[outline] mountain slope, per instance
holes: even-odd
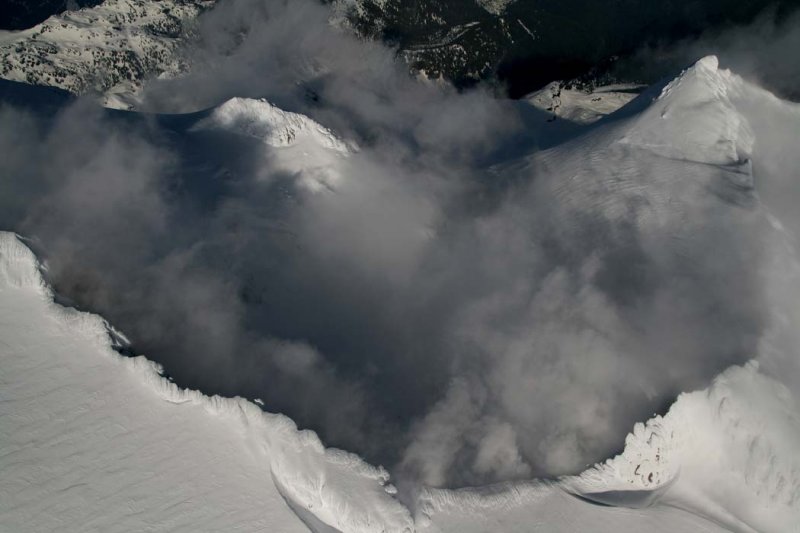
[[[189,36],[191,24],[198,14],[214,4],[214,0],[179,0],[160,2],[141,0],[108,0],[97,6],[55,15],[29,29],[12,32],[0,32],[0,77],[9,80],[62,88],[75,94],[96,92],[104,95],[104,106],[127,109],[135,105],[135,96],[146,78],[158,76],[173,76],[186,70],[187,65],[176,51]]]
[[[39,531],[57,527],[59,531],[124,531],[148,529],[162,531],[305,531],[383,531],[477,532],[482,531],[573,531],[591,527],[593,531],[753,531],[792,531],[800,512],[800,485],[793,451],[800,443],[800,423],[789,391],[759,373],[756,364],[727,371],[709,390],[683,395],[664,417],[636,426],[622,455],[581,475],[554,483],[534,482],[462,491],[425,490],[420,497],[415,524],[391,496],[386,474],[343,452],[324,450],[313,432],[298,432],[286,417],[267,414],[243,399],[211,398],[179,389],[158,374],[158,366],[141,357],[127,358],[111,350],[112,339],[124,339],[99,318],[54,304],[31,252],[11,233],[0,236],[0,361],[3,399],[0,410],[4,420],[0,522],[16,531]]]
[[[12,531],[200,531],[303,531],[307,529],[289,505],[308,512],[318,521],[343,531],[407,531],[411,525],[406,511],[389,496],[385,472],[367,465],[351,454],[324,449],[314,433],[298,431],[286,417],[264,413],[254,404],[240,398],[206,397],[195,391],[181,390],[158,374],[158,366],[142,357],[126,358],[112,351],[111,338],[117,335],[101,318],[57,305],[40,277],[34,256],[13,234],[1,233],[0,238],[0,391],[0,416],[3,420],[0,495],[0,524]]]
[[[61,13],[67,10],[73,10],[82,7],[92,6],[101,3],[101,0],[5,0],[3,12],[0,16],[0,30],[17,30],[26,29],[42,22],[52,15]]]
[[[627,439],[624,453],[576,477],[569,477],[553,483],[534,482],[459,491],[428,491],[423,495],[419,522],[427,524],[421,531],[553,531],[673,531],[800,532],[800,466],[794,452],[800,445],[800,422],[797,417],[797,403],[786,388],[760,373],[755,363],[726,370],[708,389],[681,395],[666,415],[636,426]]]
[[[15,531],[57,529],[65,531],[164,530],[394,531],[470,532],[493,531],[678,531],[793,532],[800,523],[800,422],[793,392],[769,375],[792,379],[763,348],[771,342],[794,358],[796,342],[783,343],[780,320],[773,335],[752,344],[728,343],[732,334],[722,335],[692,307],[677,307],[680,322],[669,316],[674,300],[638,299],[616,287],[640,282],[643,294],[659,293],[645,278],[601,279],[597,285],[621,303],[585,317],[600,334],[612,310],[655,337],[656,344],[624,345],[635,356],[622,362],[640,362],[648,346],[666,351],[653,361],[653,375],[675,375],[677,383],[688,382],[681,372],[706,354],[718,364],[759,360],[726,370],[708,389],[680,396],[667,414],[635,427],[621,455],[576,477],[458,490],[423,489],[412,513],[396,500],[386,472],[348,453],[325,449],[314,433],[298,430],[288,418],[267,413],[242,398],[226,399],[177,388],[143,357],[125,358],[111,348],[126,341],[100,318],[58,305],[40,275],[35,257],[12,233],[0,235],[0,450],[0,522]],[[773,204],[774,218],[760,202],[791,195],[797,153],[786,140],[800,122],[800,107],[784,103],[724,70],[709,56],[664,87],[651,90],[566,143],[507,165],[539,172],[531,194],[559,200],[547,215],[562,232],[582,232],[581,217],[591,213],[590,225],[627,238],[633,230],[639,245],[653,247],[645,270],[710,261],[710,276],[689,279],[679,304],[701,298],[708,286],[719,284],[726,299],[711,308],[717,318],[740,321],[741,303],[761,296],[760,278],[740,269],[755,260],[752,236],[778,257],[784,242],[778,218],[791,230],[793,202]],[[239,141],[250,140],[278,159],[279,167],[316,199],[333,200],[339,184],[334,176],[318,174],[358,152],[330,130],[299,113],[286,112],[262,100],[235,99],[204,113],[163,119],[187,126],[174,136],[211,130]],[[486,374],[505,391],[509,376],[520,373],[520,360],[505,356],[498,342],[498,363]],[[787,302],[768,297],[766,303],[785,319],[784,328],[793,334],[797,320],[781,306],[794,310],[793,285],[773,287]],[[582,343],[562,358],[580,364]],[[520,214],[531,212],[530,197],[519,195]],[[627,269],[642,258],[631,253],[620,258]],[[624,365],[612,383],[627,387]],[[530,402],[516,402],[519,412],[530,414]],[[786,179],[785,188],[769,189],[775,179]],[[664,324],[683,326],[679,336]],[[583,273],[598,264],[589,258]],[[514,227],[530,220],[519,215]],[[761,232],[770,220],[773,231]]]
[[[767,376],[755,361],[732,367],[717,377],[707,389],[681,395],[666,414],[637,425],[626,440],[624,453],[575,477],[563,478],[556,483],[527,483],[453,493],[430,491],[426,499],[434,531],[455,527],[462,531],[504,530],[525,532],[532,522],[545,531],[599,529],[624,530],[633,518],[618,508],[647,509],[640,514],[666,513],[681,508],[731,531],[800,532],[800,427],[797,398],[789,387],[798,383],[785,362],[796,358],[796,306],[777,293],[794,294],[798,262],[790,248],[797,225],[792,209],[779,201],[776,189],[795,199],[788,186],[796,181],[797,156],[785,141],[800,124],[800,106],[783,102],[719,66],[715,57],[706,57],[662,88],[652,89],[581,137],[531,157],[527,164],[546,171],[541,191],[553,187],[563,202],[553,211],[564,231],[581,231],[576,221],[590,209],[599,211],[603,224],[633,226],[642,246],[654,246],[663,260],[692,265],[713,256],[715,276],[738,280],[726,289],[736,299],[760,298],[761,291],[767,292],[772,326],[751,353],[788,385]],[[726,265],[756,261],[754,249],[726,257],[722,253],[750,240],[755,230],[767,259],[757,270],[754,294],[747,296],[746,277]],[[662,372],[675,372],[692,346],[687,341],[691,327],[666,332],[657,345],[671,352],[667,358],[671,365]],[[558,489],[590,502],[617,507],[602,517],[569,501]],[[652,527],[672,522],[675,529],[714,530],[714,526],[683,523],[675,516]],[[725,339],[706,328],[699,335],[711,337],[712,345],[703,344],[704,352],[724,345]],[[692,237],[707,232],[715,237],[699,249],[692,249]],[[687,300],[702,298],[703,287],[686,296]],[[635,301],[635,313],[640,313],[645,302]],[[721,245],[722,238],[732,238],[733,246]],[[661,321],[640,327],[664,328]],[[637,281],[631,274],[623,281],[628,285]],[[626,258],[625,268],[632,270],[630,258]]]

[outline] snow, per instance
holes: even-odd
[[[261,139],[267,144],[274,147],[287,147],[309,140],[331,150],[347,152],[349,148],[328,129],[304,115],[285,111],[271,104],[264,99],[234,98],[215,108],[207,123],[217,125],[239,133]]]
[[[602,86],[587,90],[565,87],[563,82],[556,81],[547,85],[541,89],[525,97],[524,101],[535,108],[547,113],[550,121],[565,120],[584,125],[593,123],[621,108],[635,98],[642,87],[637,85],[625,84]]]
[[[11,233],[1,233],[0,242],[0,414],[4,428],[0,436],[0,523],[5,531],[18,531],[308,531],[303,521],[312,518],[335,531],[406,531],[412,527],[408,512],[388,494],[387,473],[346,452],[325,449],[313,432],[299,431],[287,417],[269,414],[242,398],[207,397],[195,391],[182,390],[160,375],[158,366],[142,357],[127,358],[112,350],[108,326],[100,317],[59,306],[40,276],[35,256]],[[292,509],[304,510],[300,518]]]
[[[661,502],[707,516],[734,529],[747,527],[764,532],[792,531],[800,527],[800,424],[797,402],[785,386],[759,373],[758,363],[752,362],[742,367],[732,367],[716,378],[713,384],[706,390],[681,395],[665,417],[656,417],[644,424],[638,424],[627,438],[625,451],[619,456],[567,483],[576,491],[589,497],[593,494],[603,495],[613,502],[614,495],[633,490],[656,491]]]
[[[784,384],[760,370],[759,362],[728,368],[707,389],[681,395],[666,414],[634,427],[621,454],[574,477],[452,491],[427,489],[420,498],[416,521],[424,531],[687,531],[785,532],[800,531],[800,420],[797,400]],[[715,58],[709,56],[696,64],[662,89],[647,93],[565,144],[530,156],[524,164],[537,169],[541,186],[553,188],[559,197],[558,226],[569,232],[572,220],[592,205],[607,219],[633,223],[642,241],[658,247],[657,235],[668,235],[678,250],[691,232],[708,231],[709,223],[734,224],[743,231],[762,222],[765,212],[755,191],[755,181],[790,180],[794,158],[777,153],[800,123],[800,106],[784,103],[719,66]],[[781,280],[773,292],[794,295],[786,275],[768,278]],[[780,346],[796,358],[796,335]],[[777,169],[760,159],[765,155],[788,163]],[[777,218],[766,212],[774,227],[783,230]],[[752,354],[770,364],[768,354]],[[630,205],[648,206],[632,213]],[[770,135],[768,124],[780,133]]]
[[[566,492],[557,485],[542,483],[531,483],[526,485],[498,487],[493,490],[431,491],[428,495],[432,501],[429,505],[430,517],[418,520],[422,525],[417,531],[427,533],[451,532],[472,533],[495,531],[514,533],[569,533],[585,531],[615,533],[650,531],[658,533],[691,532],[716,533],[728,530],[698,516],[665,506],[652,507],[645,510],[596,505],[583,500]]]
[[[11,233],[0,233],[0,374],[3,423],[0,490],[0,522],[15,531],[242,530],[304,531],[303,523],[313,531],[428,531],[432,532],[511,531],[796,531],[800,520],[800,422],[790,390],[759,372],[757,363],[728,369],[709,389],[682,395],[666,415],[635,426],[622,454],[576,477],[456,491],[427,489],[419,498],[415,523],[395,499],[385,471],[368,465],[350,453],[325,449],[312,432],[298,431],[288,418],[265,413],[245,399],[212,397],[180,389],[158,374],[158,366],[142,357],[126,358],[112,351],[108,325],[101,318],[57,305],[39,273],[34,255]]]
[[[745,119],[736,109],[730,98],[729,91],[733,86],[730,72],[719,69],[716,57],[710,56],[699,61],[690,69],[665,87],[656,101],[638,116],[621,142],[649,150],[663,157],[720,165],[735,165],[750,159],[754,138]]]
[[[260,399],[210,397],[178,387],[162,376],[158,365],[142,357],[123,357],[112,348],[125,338],[99,317],[57,304],[34,255],[13,233],[0,233],[0,525],[10,531],[267,531],[465,533],[490,531],[701,532],[800,532],[800,420],[797,398],[757,361],[727,369],[707,389],[681,394],[666,414],[635,425],[620,454],[576,476],[457,490],[423,488],[410,511],[396,499],[387,472],[343,451],[325,448],[313,431],[300,431],[288,417],[262,411]],[[678,219],[674,238],[695,230],[698,218],[681,209],[707,209],[699,191],[726,183],[735,199],[752,198],[755,168],[764,179],[777,179],[783,170],[760,165],[758,155],[772,155],[776,147],[758,143],[767,128],[762,117],[789,116],[794,122],[780,124],[789,131],[799,123],[800,111],[752,87],[707,57],[654,95],[645,94],[572,141],[516,163],[543,169],[543,185],[560,191],[566,232],[572,211],[594,198],[610,198],[600,208],[608,218],[631,219],[631,199],[645,199],[649,208],[633,217],[646,242],[649,230]],[[271,156],[313,190],[337,186],[336,164],[358,149],[307,117],[279,109],[266,101],[236,98],[205,114],[195,129],[222,129],[263,142]],[[645,170],[652,179],[645,186],[640,179]],[[757,208],[737,212],[745,220]]]
[[[514,165],[527,165],[548,178],[540,180],[540,186],[552,190],[559,200],[556,214],[564,231],[571,231],[577,218],[590,209],[610,223],[623,221],[633,225],[646,246],[658,248],[664,235],[670,235],[673,249],[691,241],[689,236],[724,216],[743,226],[756,224],[757,210],[733,212],[728,209],[729,204],[752,205],[755,201],[752,186],[752,170],[749,159],[753,138],[746,121],[725,93],[728,72],[709,69],[704,63],[691,68],[654,95],[647,92],[609,116],[583,129],[582,134],[550,149],[534,153]]]
[[[333,188],[341,179],[339,164],[358,149],[357,144],[343,142],[330,130],[304,115],[283,110],[262,99],[233,98],[214,109],[210,116],[194,126],[194,130],[208,130],[219,129],[260,140],[268,147],[272,164],[276,170],[298,177],[297,183],[311,192]]]
[[[645,424],[638,424],[627,438],[624,453],[581,474],[551,482],[530,482],[458,491],[428,490],[421,498],[421,531],[688,531],[785,532],[800,531],[800,423],[798,405],[786,387],[759,372],[756,362],[731,368],[719,376],[708,389],[681,395],[665,416],[656,416]]]
[[[11,32],[0,32],[0,77],[8,80],[57,87],[78,94],[96,91],[102,94],[103,106],[128,110],[136,106],[138,94],[145,79],[157,76],[173,76],[187,70],[188,66],[178,53],[179,47],[189,38],[191,23],[201,12],[214,4],[214,0],[190,0],[178,1],[106,0],[101,5],[55,15],[38,25],[26,30]]]

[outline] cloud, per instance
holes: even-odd
[[[722,67],[729,68],[738,74],[784,97],[797,101],[800,97],[800,58],[795,52],[800,46],[800,10],[782,5],[782,9],[768,8],[749,24],[731,25],[706,31],[698,36],[675,42],[663,42],[643,47],[631,56],[621,59],[615,67],[616,73],[624,78],[638,78],[648,83],[656,82],[665,75],[674,75],[681,69],[707,55],[714,54],[718,56]]]
[[[209,115],[159,116],[104,112],[78,100],[51,119],[10,107],[0,108],[0,182],[3,224],[38,239],[58,291],[103,315],[133,339],[134,349],[163,364],[179,383],[209,392],[263,398],[269,410],[280,411],[320,433],[326,444],[344,447],[393,468],[408,484],[460,485],[573,472],[618,450],[631,424],[666,406],[680,390],[701,386],[724,367],[756,355],[767,321],[761,283],[761,231],[751,192],[721,195],[727,170],[711,165],[683,163],[600,141],[538,152],[516,105],[478,89],[464,93],[410,78],[389,49],[359,40],[328,25],[329,11],[313,2],[222,2],[198,22],[202,46],[190,52],[195,71],[182,79],[153,81],[144,97],[151,111],[198,111],[236,96],[265,98],[287,110],[307,115],[359,149],[325,159],[325,168],[336,176],[327,187],[309,187],[301,151],[293,152],[208,120]]]

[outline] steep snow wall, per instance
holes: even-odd
[[[624,453],[577,476],[550,482],[516,483],[478,489],[425,491],[420,498],[417,520],[423,531],[679,531],[800,532],[800,421],[797,402],[786,387],[759,372],[758,364],[751,363],[731,368],[719,376],[708,389],[681,395],[665,416],[656,416],[645,424],[638,424],[627,438]]]
[[[565,232],[592,200],[602,199],[603,219],[634,224],[644,241],[664,233],[672,239],[682,261],[713,258],[723,248],[713,241],[703,250],[682,249],[692,233],[706,231],[711,223],[737,228],[732,238],[746,240],[767,221],[779,231],[760,232],[765,262],[756,266],[763,278],[756,290],[768,292],[765,302],[771,315],[769,333],[752,351],[753,361],[727,369],[707,389],[681,395],[666,415],[635,426],[622,454],[575,477],[455,491],[427,490],[420,498],[417,521],[434,531],[640,531],[684,531],[800,532],[800,422],[798,404],[790,389],[772,376],[794,385],[790,362],[797,359],[796,310],[797,262],[790,245],[799,226],[786,227],[780,222],[793,223],[792,202],[796,201],[797,158],[786,141],[800,124],[800,106],[783,102],[719,66],[715,57],[706,57],[663,88],[646,93],[626,107],[598,123],[596,128],[564,145],[532,156],[528,163],[555,177],[542,185],[556,189],[565,207],[555,211]],[[717,205],[739,206],[723,218],[696,215],[717,212]],[[718,258],[722,261],[757,260],[746,255]],[[704,203],[709,190],[724,203]],[[679,368],[680,350],[667,358]],[[741,286],[730,286],[731,293],[742,299]],[[721,344],[725,339],[704,331]],[[632,210],[637,203],[646,205],[647,209]]]
[[[762,531],[796,531],[800,525],[800,422],[797,402],[786,387],[760,373],[756,362],[740,367],[732,367],[718,377],[707,390],[682,394],[664,417],[657,416],[644,424],[637,424],[626,440],[625,451],[619,456],[575,478],[568,478],[563,482],[572,490],[596,501],[613,504],[616,498],[632,491],[656,495],[662,502],[710,517],[734,529]]]
[[[124,531],[145,529],[183,531],[234,529],[241,530],[320,531],[574,531],[589,528],[595,531],[796,531],[800,520],[800,466],[796,452],[800,447],[800,426],[796,404],[788,389],[760,373],[755,363],[733,368],[721,375],[708,390],[682,395],[666,415],[635,426],[621,455],[574,478],[455,491],[426,489],[419,498],[416,523],[392,496],[387,474],[346,452],[325,449],[313,432],[299,431],[287,417],[269,414],[242,398],[205,397],[198,392],[180,389],[159,374],[159,366],[141,357],[125,358],[111,349],[113,329],[99,317],[57,305],[41,277],[35,257],[12,233],[0,233],[0,363],[3,477],[0,486],[0,522],[16,531],[58,529],[62,531]]]
[[[386,472],[342,451],[326,450],[314,433],[298,430],[286,416],[268,414],[244,399],[212,397],[180,389],[160,375],[159,366],[141,357],[123,358],[112,349],[113,330],[101,318],[59,306],[40,276],[35,256],[12,234],[2,233],[0,245],[0,433],[0,524],[14,531],[58,529],[68,531],[165,530],[394,531],[738,531],[793,532],[800,523],[798,484],[800,437],[797,403],[789,390],[751,364],[730,368],[706,390],[682,395],[667,415],[636,426],[621,455],[576,477],[464,490],[423,490],[415,508],[416,520],[393,497]],[[676,209],[676,200],[723,180],[739,200],[752,198],[753,177],[776,178],[787,170],[749,163],[750,154],[771,154],[776,148],[758,144],[768,126],[757,119],[776,112],[769,97],[760,93],[756,100],[738,80],[707,58],[649,101],[634,103],[584,138],[544,154],[532,164],[565,168],[570,179],[555,183],[567,205],[606,186],[615,191],[605,208],[609,219],[631,215],[615,202],[648,194],[649,208],[637,222],[644,230],[664,224],[663,213]],[[290,150],[312,140],[326,157],[344,157],[351,150],[317,124],[255,100],[233,100],[202,127],[231,127],[242,135],[255,136],[274,148]],[[644,192],[637,181],[644,167],[660,179]],[[584,170],[571,155],[586,149],[592,166]],[[689,215],[680,221],[677,236],[696,230]],[[679,147],[666,141],[671,136],[687,141]],[[778,107],[781,114],[796,113],[796,108]]]
[[[387,493],[392,492],[385,470],[367,465],[356,456],[339,450],[326,450],[312,431],[298,431],[294,423],[284,416],[266,413],[244,398],[207,397],[196,391],[181,389],[160,375],[158,365],[142,357],[127,358],[112,350],[109,326],[100,317],[57,305],[39,273],[36,258],[12,233],[0,233],[0,417],[3,421],[0,442],[0,525],[7,531],[232,531],[306,531],[305,526],[291,508],[302,509],[319,523],[341,531],[410,531],[413,526],[408,512]]]

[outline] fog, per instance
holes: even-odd
[[[632,424],[666,408],[680,391],[701,387],[725,367],[758,356],[771,327],[770,294],[764,287],[766,222],[755,192],[730,188],[711,194],[729,170],[647,156],[609,146],[594,136],[547,152],[543,116],[480,89],[463,93],[410,76],[388,48],[358,39],[329,23],[330,12],[315,3],[230,0],[204,15],[198,27],[202,45],[188,51],[196,69],[182,79],[152,81],[144,94],[144,109],[166,113],[197,112],[236,96],[264,98],[286,110],[309,115],[354,149],[323,161],[332,183],[317,189],[303,185],[314,177],[301,166],[285,168],[274,149],[258,140],[214,125],[207,112],[181,116],[108,112],[85,100],[72,101],[52,117],[24,107],[0,107],[0,223],[29,237],[47,261],[47,274],[60,294],[84,308],[101,313],[132,340],[131,349],[161,363],[178,383],[208,392],[264,399],[268,411],[282,412],[319,433],[325,443],[359,453],[390,468],[404,485],[458,486],[574,472],[619,450]],[[793,161],[779,149],[769,157],[782,163],[767,174],[785,176]]]
[[[721,65],[783,97],[798,101],[800,96],[800,60],[796,52],[800,47],[800,11],[783,6],[782,9],[768,8],[751,23],[743,25],[729,25],[708,30],[694,37],[674,42],[657,42],[641,48],[629,57],[621,58],[612,69],[612,73],[623,78],[633,78],[650,84],[663,77],[677,73],[680,69],[706,55],[715,53],[720,59]]]

